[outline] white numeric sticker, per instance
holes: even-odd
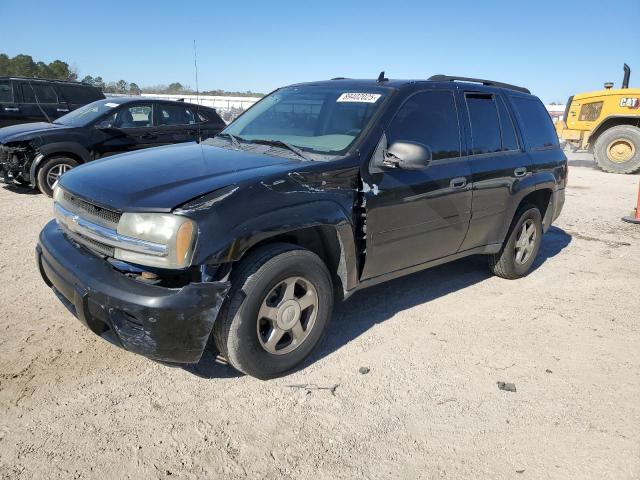
[[[370,103],[375,103],[381,96],[381,94],[367,93],[354,92],[352,93],[345,93],[341,94],[336,101],[339,102],[347,102]]]

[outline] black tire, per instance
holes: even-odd
[[[627,174],[635,173],[640,170],[640,128],[628,125],[623,125],[614,127],[608,129],[599,136],[595,143],[594,150],[594,155],[597,165],[603,170],[610,173]],[[630,148],[630,159],[622,161],[619,157],[617,162],[610,152],[616,142],[620,142],[626,150]]]
[[[515,279],[523,277],[528,273],[536,258],[540,247],[542,236],[542,217],[538,208],[532,205],[528,205],[518,210],[502,248],[497,254],[489,255],[489,266],[491,271],[498,276],[507,279]],[[535,228],[535,241],[533,246],[530,250],[528,256],[522,258],[523,262],[517,261],[517,256],[521,249],[516,250],[516,246],[519,236],[522,232],[522,228],[525,223]]]
[[[63,168],[66,166],[73,168],[77,166],[78,162],[72,158],[61,156],[56,156],[45,160],[38,170],[37,175],[37,186],[40,191],[49,197],[52,197],[53,193],[53,184],[50,184],[52,172],[57,168]]]
[[[261,247],[252,252],[233,269],[230,279],[232,287],[216,321],[213,332],[215,344],[220,354],[237,370],[260,379],[270,379],[281,375],[291,370],[301,363],[313,350],[322,338],[331,319],[333,308],[333,293],[331,277],[324,263],[316,254],[294,245],[279,243]],[[258,330],[261,320],[258,313],[270,292],[286,279],[292,277],[302,277],[313,285],[317,294],[317,309],[314,322],[303,341],[290,353],[276,354],[268,352],[261,342]]]

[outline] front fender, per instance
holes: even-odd
[[[343,279],[344,289],[351,289],[357,282],[357,276],[356,245],[354,235],[354,230],[351,219],[339,204],[330,200],[321,200],[280,208],[255,217],[248,218],[231,229],[214,245],[202,246],[198,248],[194,257],[194,264],[219,264],[233,262],[240,260],[246,252],[254,246],[271,238],[288,234],[305,229],[320,227],[326,227],[335,234],[340,249],[339,274]],[[206,231],[202,237],[211,237]],[[218,236],[222,232],[216,232]]]
[[[29,176],[31,185],[35,188],[37,183],[37,171],[42,162],[46,157],[57,154],[63,155],[65,154],[72,154],[84,163],[91,160],[90,152],[80,144],[73,142],[57,142],[55,143],[47,144],[37,147],[37,153],[31,162],[29,169]]]

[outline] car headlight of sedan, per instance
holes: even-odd
[[[121,215],[117,228],[117,234],[136,247],[129,250],[125,244],[115,248],[114,257],[121,260],[142,265],[170,269],[181,269],[189,266],[196,241],[197,233],[197,227],[194,221],[181,215],[154,213],[134,213],[126,212]],[[135,245],[136,239],[140,242]]]

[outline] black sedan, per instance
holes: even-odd
[[[178,101],[159,100],[140,97],[117,97],[97,101],[79,108],[50,123],[34,123],[10,126],[0,129],[0,165],[5,183],[15,183],[36,188],[51,197],[54,184],[60,175],[77,165],[116,154],[157,146],[195,141],[213,136],[225,127],[225,123],[214,109]]]

